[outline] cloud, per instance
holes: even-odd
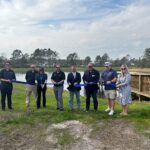
[[[1,43],[0,48],[1,53],[8,51],[7,55],[10,56],[10,52],[14,49],[18,48],[30,53],[38,47],[41,48],[50,48],[59,52],[60,57],[64,58],[67,54],[75,51],[79,53],[80,57],[84,57],[89,55],[93,58],[97,55],[101,55],[106,52],[112,57],[115,58],[129,53],[134,57],[138,57],[142,55],[143,50],[150,45],[150,31],[149,27],[150,21],[150,3],[146,0],[141,1],[136,0],[132,1],[128,0],[118,0],[117,4],[114,0],[105,0],[107,1],[99,0],[59,0],[55,1],[51,0],[31,0],[0,0],[0,39]]]

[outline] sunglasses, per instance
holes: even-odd
[[[121,70],[126,70],[126,68],[121,68]]]

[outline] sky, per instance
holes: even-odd
[[[111,58],[120,58],[128,54],[129,54],[133,57],[137,58],[143,55],[144,49],[150,47],[150,0],[0,0],[0,54],[9,57],[14,49],[20,49],[23,53],[27,53],[31,54],[36,48],[50,48],[55,51],[58,51],[60,58],[65,58],[69,53],[76,52],[78,53],[80,58],[85,58],[87,55],[94,59],[98,55],[102,55],[107,52]]]

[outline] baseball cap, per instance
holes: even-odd
[[[105,62],[104,66],[107,67],[111,66],[113,64],[110,62]]]

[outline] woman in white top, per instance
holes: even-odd
[[[131,76],[128,70],[128,69],[127,65],[122,65],[121,68],[121,73],[119,77],[117,82],[117,86],[119,89],[119,96],[120,102],[122,106],[122,113],[119,115],[128,115],[128,104],[132,103],[131,92]]]

